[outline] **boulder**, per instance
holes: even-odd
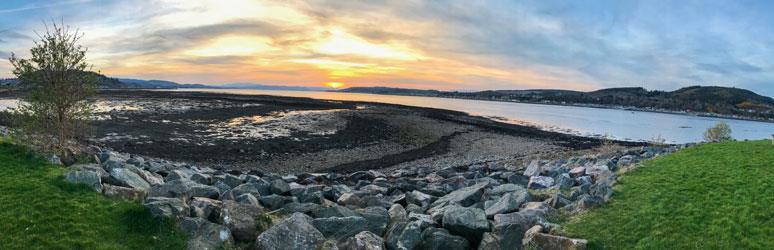
[[[384,250],[386,249],[384,241],[381,237],[376,234],[367,231],[363,231],[349,238],[337,246],[341,250]]]
[[[514,192],[525,189],[521,186],[515,184],[507,183],[509,184],[504,184],[493,187],[492,189],[487,192],[488,196],[500,196],[508,193]]]
[[[201,218],[195,218],[187,217],[180,220],[180,226],[184,233],[188,236],[187,249],[222,249],[232,244],[233,238],[229,229],[221,225],[213,223]]]
[[[368,230],[367,221],[365,218],[357,216],[351,216],[349,217],[339,217],[319,218],[312,220],[312,225],[326,237],[340,241],[355,235],[358,233]]]
[[[217,199],[220,194],[218,188],[201,184],[190,180],[173,180],[160,185],[154,186],[150,188],[150,196],[171,197],[187,199],[193,197],[203,197]]]
[[[422,229],[432,226],[437,226],[436,220],[435,222],[430,215],[412,212],[408,215],[408,220],[411,222],[415,221],[419,221]]]
[[[534,176],[538,176],[541,172],[540,161],[538,160],[532,160],[529,164],[525,170],[523,174],[525,176],[530,176],[530,177]]]
[[[103,169],[100,165],[96,164],[75,164],[69,167],[71,170],[82,171],[88,171],[96,173],[99,177],[101,181],[101,182],[105,183],[109,181],[109,176],[108,172]]]
[[[270,210],[276,210],[282,208],[287,204],[292,203],[298,203],[297,199],[294,197],[283,196],[277,195],[270,195],[266,196],[262,196],[258,198],[259,203]],[[245,195],[250,193],[246,193]]]
[[[222,205],[222,201],[207,198],[199,197],[194,197],[189,204],[191,210],[190,214],[194,217],[198,217],[206,219],[215,222],[217,222],[220,216]]]
[[[494,250],[515,249],[520,249],[517,247],[506,248],[501,244],[501,240],[499,237],[492,233],[484,233],[477,249],[480,250]]]
[[[487,220],[484,210],[478,208],[453,206],[452,207],[445,209],[442,220],[443,228],[447,229],[454,234],[464,236],[472,242],[477,242],[480,240],[483,233],[489,231],[489,223]]]
[[[323,208],[321,205],[313,203],[304,203],[292,202],[286,204],[281,208],[284,213],[294,213],[298,212],[307,214],[311,214],[314,211],[319,210]]]
[[[236,201],[239,203],[246,204],[254,206],[260,206],[260,204],[257,198],[252,195],[253,194],[246,193],[236,197],[235,201]]]
[[[141,190],[147,190],[152,186],[147,182],[140,176],[130,170],[126,168],[114,168],[108,171],[110,177],[109,179],[111,184],[121,186],[128,187]]]
[[[491,236],[498,240],[496,245],[503,246],[521,246],[525,231],[533,225],[535,221],[519,213],[511,213],[507,214],[501,214],[495,215],[494,219],[495,219]]]
[[[528,184],[528,188],[533,189],[542,189],[551,187],[554,183],[554,179],[550,177],[544,176],[532,176]]]
[[[585,250],[587,246],[587,241],[582,239],[574,239],[561,236],[553,235],[542,233],[535,233],[529,241],[525,241],[525,245],[537,247],[535,248],[540,249],[545,249],[549,250],[551,249],[574,250]]]
[[[290,186],[286,182],[281,179],[276,179],[271,182],[271,188],[270,186],[271,191],[273,194],[282,195],[288,194],[290,191]]]
[[[452,235],[445,229],[432,227],[427,227],[422,233],[422,240],[421,249],[426,250],[466,250],[470,248],[470,243],[465,238],[460,236]]]
[[[117,198],[128,200],[140,201],[144,200],[148,193],[142,190],[125,187],[111,185],[105,184],[103,188],[103,193],[106,197]]]
[[[388,210],[382,207],[368,207],[357,212],[359,215],[367,220],[367,226],[369,231],[377,235],[383,235],[387,228],[390,223],[390,219]]]
[[[555,181],[558,187],[562,190],[567,190],[574,186],[575,182],[576,181],[567,174],[565,173],[557,176]]]
[[[269,250],[279,250],[292,249],[296,250],[311,249],[318,249],[325,241],[324,235],[315,228],[311,223],[312,219],[308,216],[300,213],[294,213],[289,217],[260,234],[255,240],[255,244],[258,249]]]
[[[223,201],[219,221],[220,223],[229,228],[237,241],[252,241],[257,235],[256,229],[257,223],[256,219],[258,216],[263,214],[263,208],[239,203],[229,200]]]
[[[134,167],[129,167],[131,168],[127,168],[139,176],[149,184],[152,186],[157,185],[163,184],[165,179],[161,176],[157,174],[152,173],[148,171],[144,170]]]
[[[488,183],[479,183],[474,185],[457,190],[446,195],[440,198],[431,204],[431,207],[435,207],[451,205],[458,205],[466,207],[472,205],[477,202],[479,202],[483,194],[484,190],[488,185]]]
[[[212,183],[212,177],[208,175],[200,173],[194,173],[190,178],[191,180],[204,185],[211,185]]]
[[[145,201],[144,206],[149,209],[151,214],[156,217],[178,218],[190,215],[189,214],[189,208],[186,203],[182,200],[177,198],[159,197],[150,197]]]
[[[387,232],[385,237],[386,241],[386,245],[388,249],[414,249],[420,245],[422,240],[421,235],[422,231],[421,229],[420,222],[400,222],[393,224]]]
[[[512,212],[517,210],[521,205],[529,200],[529,195],[526,189],[520,187],[516,190],[514,192],[508,193],[504,195],[494,203],[486,208],[485,211],[487,217],[491,217],[497,214],[507,213]]]
[[[334,205],[329,207],[317,209],[312,211],[313,218],[320,218],[339,217],[343,217],[358,216],[355,212],[348,208],[342,206]]]
[[[402,222],[407,221],[407,213],[405,209],[399,204],[393,204],[388,211],[389,216],[390,220],[391,223]]]
[[[338,199],[336,201],[339,205],[346,206],[353,206],[358,207],[362,206],[362,202],[360,198],[360,197],[353,193],[349,192],[350,193],[345,193],[340,195]]]
[[[431,204],[434,198],[433,196],[426,194],[416,190],[415,190],[411,192],[409,192],[406,196],[406,201],[407,203],[414,204],[421,207],[426,207]]]
[[[572,169],[571,169],[569,173],[570,176],[574,178],[576,178],[585,175],[586,171],[586,168],[584,167],[576,167]]]
[[[66,181],[73,183],[81,184],[85,184],[93,189],[98,192],[102,192],[103,186],[101,182],[100,176],[95,172],[84,170],[72,170],[65,173],[64,176]]]

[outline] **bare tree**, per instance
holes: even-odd
[[[723,122],[718,122],[714,127],[709,128],[705,131],[704,136],[705,141],[710,142],[719,142],[728,141],[732,140],[731,134],[732,132],[730,127],[727,123]]]
[[[30,50],[31,57],[27,59],[18,58],[16,54],[12,54],[9,60],[13,67],[13,74],[17,76],[21,85],[27,92],[21,104],[15,111],[26,142],[45,150],[52,150],[63,157],[68,157],[68,148],[75,139],[84,132],[84,128],[92,113],[93,105],[86,99],[95,93],[97,79],[94,74],[87,72],[91,67],[84,59],[87,49],[78,44],[83,34],[62,24],[52,23],[52,27],[46,26],[45,34],[38,34],[39,39]]]

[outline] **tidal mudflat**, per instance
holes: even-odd
[[[363,102],[331,101],[304,98],[187,92],[129,91],[102,91],[97,98],[98,110],[97,118],[93,125],[93,143],[122,152],[187,162],[228,170],[259,170],[285,174],[307,172],[349,172],[370,169],[395,168],[418,165],[434,167],[461,166],[482,163],[522,164],[526,157],[537,158],[600,146],[600,140],[544,131],[536,128],[503,123],[454,111]]]

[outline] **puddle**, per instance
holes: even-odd
[[[305,133],[309,135],[330,135],[334,134],[346,126],[346,121],[342,119],[338,119],[337,113],[345,111],[347,109],[335,109],[331,110],[312,110],[281,112],[277,112],[264,116],[249,116],[234,118],[227,121],[207,124],[208,129],[200,132],[205,132],[209,134],[208,137],[233,140],[250,138],[251,139],[266,139],[282,137],[289,137],[294,133]]]

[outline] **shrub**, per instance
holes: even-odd
[[[732,132],[730,127],[727,123],[723,122],[719,122],[714,126],[706,130],[704,134],[704,140],[708,142],[719,142],[728,141],[732,140],[731,134]]]

